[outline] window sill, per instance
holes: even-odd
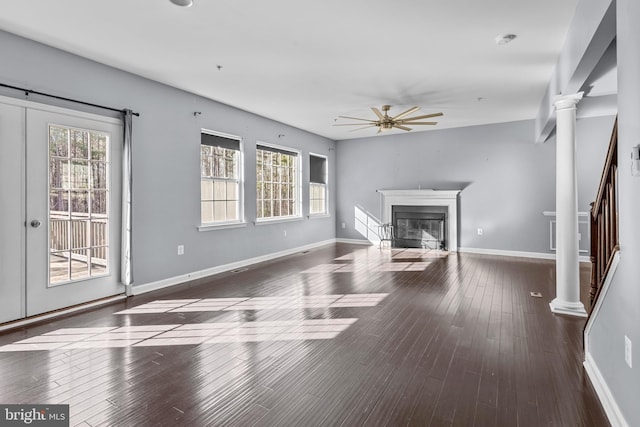
[[[297,216],[293,217],[283,217],[263,219],[258,219],[253,223],[257,226],[267,225],[271,224],[280,223],[299,221],[304,220],[305,219],[301,216]]]
[[[240,228],[248,226],[246,222],[235,222],[231,223],[208,224],[201,225],[196,228],[201,232],[206,231],[212,231],[224,229]]]
[[[330,218],[331,216],[330,214],[326,213],[322,213],[320,214],[310,214],[308,217],[308,219],[312,220],[313,219],[319,219]]]

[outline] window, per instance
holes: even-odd
[[[241,162],[240,139],[210,131],[202,131],[201,136],[201,224],[217,224],[241,221]]]
[[[310,215],[327,214],[327,161],[326,157],[312,154],[310,154],[309,162],[310,184]]]
[[[299,188],[298,184],[299,166],[299,153],[291,150],[262,145],[258,145],[256,151],[257,219],[292,217],[299,216]]]

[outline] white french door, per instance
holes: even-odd
[[[122,125],[116,120],[54,108],[30,104],[4,107],[0,114],[13,114],[16,129],[10,140],[5,140],[5,130],[0,130],[3,151],[5,147],[23,164],[12,171],[13,177],[1,171],[2,181],[13,181],[15,186],[3,186],[3,217],[6,209],[13,222],[12,226],[2,225],[4,231],[10,232],[19,242],[13,255],[14,264],[0,271],[0,279],[15,278],[8,284],[0,285],[1,300],[8,296],[13,302],[11,314],[0,317],[0,322],[59,309],[124,292],[124,288],[120,283],[120,213]],[[15,206],[9,207],[5,204],[5,187],[7,191],[7,200],[13,200]],[[15,223],[22,218],[18,233]],[[11,149],[10,144],[23,148],[19,150]],[[22,141],[15,139],[22,132]]]
[[[25,246],[24,237],[25,229],[24,225],[25,217],[24,201],[25,121],[25,108],[0,103],[0,322],[6,322],[24,317],[26,312],[25,301],[25,267],[24,252]]]

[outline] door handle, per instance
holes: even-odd
[[[37,228],[41,226],[41,221],[37,220],[32,220],[30,224],[33,228]]]

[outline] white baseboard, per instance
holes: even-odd
[[[532,252],[489,249],[479,248],[459,247],[458,252],[481,254],[490,255],[494,255],[514,257],[519,257],[540,259],[544,259],[555,260],[557,255],[550,253],[544,253]],[[590,262],[589,256],[579,256],[579,262]]]
[[[585,361],[583,365],[596,392],[604,409],[609,421],[613,427],[629,427],[612,394],[597,365],[590,354],[586,353]]]
[[[240,261],[210,268],[164,279],[140,285],[133,286],[131,290],[131,295],[137,295],[161,289],[197,279],[244,267],[258,263],[271,260],[304,251],[335,243],[341,243],[365,245],[372,246],[371,242],[367,240],[337,238],[318,242],[311,244]],[[496,250],[475,248],[457,248],[460,252],[521,257],[555,259],[555,255],[539,253]]]
[[[514,251],[493,249],[458,247],[457,251],[460,252],[480,254],[505,256],[530,258],[556,260],[556,255],[552,253],[542,253],[534,252]],[[365,245],[372,245],[374,244],[367,240],[350,239],[338,238],[334,240],[338,243],[358,244]],[[590,262],[590,258],[587,256],[579,256],[579,262]]]
[[[584,334],[585,357],[584,366],[585,370],[595,389],[597,395],[605,411],[610,422],[613,427],[628,427],[628,424],[624,418],[618,406],[591,353],[591,348],[590,335],[593,325],[597,321],[602,306],[605,300],[614,276],[620,262],[620,252],[616,252],[606,277],[604,281],[598,298],[585,327]]]
[[[319,247],[335,243],[337,239],[331,239],[322,241],[261,256],[247,259],[206,269],[185,274],[140,285],[136,285],[132,287],[132,295],[137,295],[161,289],[183,283],[189,281],[225,272],[255,264],[267,261]]]
[[[599,296],[589,318],[584,330],[585,353],[589,353],[589,336],[592,327],[599,315],[600,310],[608,292],[614,276],[620,262],[620,253],[619,251],[614,254],[608,273],[602,285]]]
[[[126,295],[121,294],[78,305],[63,309],[10,322],[0,325],[0,332],[7,330],[25,326],[48,319],[51,319],[91,308],[97,307],[126,299]]]
[[[338,238],[334,240],[337,243],[356,244],[363,245],[372,245],[374,244],[367,240],[352,239]]]

